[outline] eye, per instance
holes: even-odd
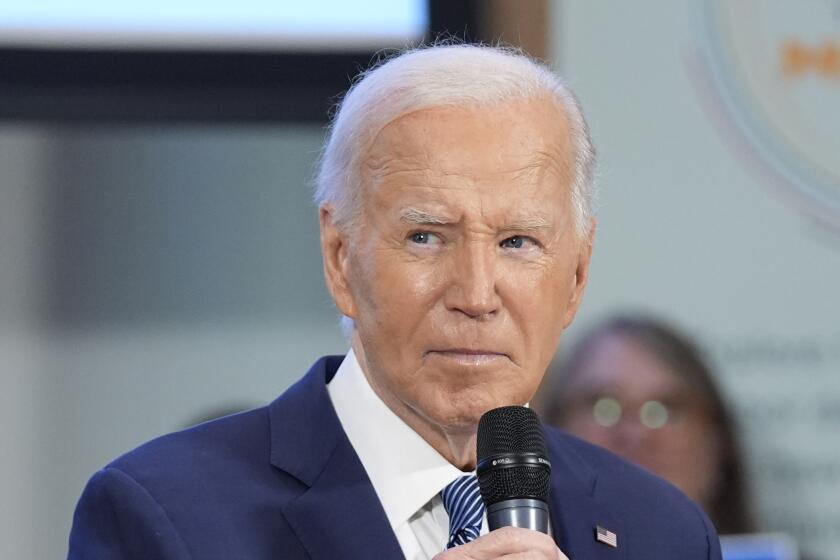
[[[412,243],[421,245],[438,244],[442,242],[441,238],[437,234],[429,232],[421,231],[419,232],[415,232],[410,234],[408,238]]]
[[[520,249],[529,245],[536,245],[536,241],[530,237],[522,236],[516,236],[508,237],[500,243],[500,247],[508,249]]]

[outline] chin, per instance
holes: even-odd
[[[432,415],[432,420],[448,431],[467,431],[474,432],[482,415],[492,409],[512,404],[511,399],[503,399],[479,389],[459,390],[443,391]]]

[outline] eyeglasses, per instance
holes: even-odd
[[[604,427],[610,427],[614,426],[620,422],[622,417],[625,413],[624,408],[618,400],[608,397],[602,397],[595,402],[592,408],[592,415],[595,422]],[[639,420],[641,424],[651,429],[659,429],[664,427],[668,423],[670,412],[667,406],[659,400],[650,400],[643,403],[638,409]]]
[[[634,412],[638,415],[638,420],[641,425],[653,430],[658,430],[679,423],[688,415],[693,412],[699,412],[695,403],[685,399],[653,399],[645,401],[637,406],[624,402],[612,396],[601,395],[586,399],[580,399],[570,405],[570,412],[578,414],[591,415],[591,419],[599,426],[607,428],[613,427],[619,424],[623,418],[631,418]]]

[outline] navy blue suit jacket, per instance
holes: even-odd
[[[95,474],[86,487],[76,509],[69,544],[69,559],[197,559],[395,559],[404,557],[366,473],[339,422],[325,387],[343,358],[329,357],[320,359],[303,378],[269,406],[222,419],[159,438],[123,456]],[[720,549],[715,531],[704,514],[672,486],[605,451],[552,429],[545,429],[553,466],[550,510],[555,539],[571,560],[720,560]],[[619,535],[617,549],[598,542],[593,533],[598,524]]]

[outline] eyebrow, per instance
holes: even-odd
[[[443,217],[421,210],[414,208],[406,208],[401,212],[400,217],[401,221],[418,225],[444,225],[451,224],[452,221]]]
[[[551,221],[542,216],[535,216],[531,217],[526,217],[517,219],[505,225],[504,230],[511,230],[532,231],[552,228],[551,227]]]
[[[453,221],[444,217],[434,214],[430,212],[413,208],[406,208],[400,214],[401,221],[416,225],[451,225]],[[534,231],[552,228],[552,222],[548,219],[542,216],[531,216],[516,219],[505,225],[501,231]]]

